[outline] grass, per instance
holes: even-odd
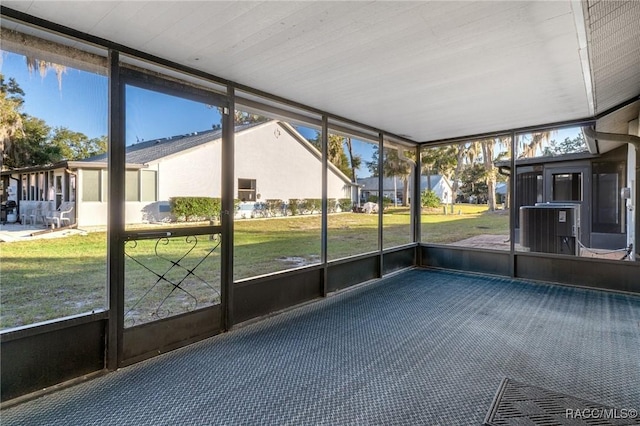
[[[19,326],[103,308],[107,305],[106,266],[107,241],[104,231],[60,238],[0,244],[0,328]],[[126,244],[127,256],[125,266],[125,324],[132,325],[220,302],[220,249],[212,250],[219,242],[199,235],[197,245],[192,238],[178,237],[167,240],[144,240]],[[321,239],[321,216],[307,215],[281,218],[237,220],[234,225],[234,279],[237,280],[320,262]],[[508,234],[508,215],[486,212],[486,206],[457,205],[454,214],[443,214],[442,209],[426,209],[421,218],[424,242],[449,243],[480,234]],[[328,260],[378,250],[378,216],[374,214],[341,213],[328,216]],[[410,209],[406,207],[389,208],[383,216],[383,248],[411,243]],[[171,262],[184,256],[179,266]]]
[[[478,235],[509,235],[509,218],[507,209],[488,213],[486,205],[456,205],[453,215],[449,211],[444,215],[442,209],[427,209],[422,213],[421,224],[422,241],[431,243],[448,244],[457,242]]]

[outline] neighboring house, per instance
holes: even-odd
[[[421,176],[421,187],[422,191],[429,190],[429,189],[435,192],[435,193],[440,199],[442,203],[446,204],[450,204],[453,198],[454,192],[452,184],[446,176],[440,175],[431,175],[429,176]]]
[[[497,183],[495,188],[496,198],[496,203],[499,204],[505,204],[507,198],[508,186],[507,184],[503,182],[498,182],[500,183]]]
[[[125,215],[126,224],[163,221],[171,218],[169,202],[170,197],[187,196],[221,197],[221,130],[211,130],[192,134],[137,143],[126,148],[126,164]],[[321,198],[322,157],[320,153],[289,124],[277,120],[261,123],[237,126],[235,137],[235,198],[249,202],[260,200]],[[6,185],[13,184],[13,193],[17,194],[16,201],[25,208],[29,203],[44,200],[53,200],[57,206],[63,201],[76,201],[75,215],[78,226],[104,226],[107,222],[107,155],[100,155],[80,161],[66,161],[53,165],[1,172]],[[330,163],[327,175],[327,190],[329,199],[351,198],[352,186],[349,178]]]
[[[430,176],[421,176],[421,185],[422,191],[429,189],[433,190],[440,199],[442,203],[451,203],[453,191],[452,185],[446,177],[441,175],[432,175]],[[401,201],[404,187],[403,181],[400,178],[386,177],[383,180],[383,196],[392,200],[397,199],[399,203]],[[358,184],[361,188],[361,202],[366,202],[372,194],[377,196],[379,189],[379,181],[378,177],[358,178]],[[409,194],[411,194],[411,180],[409,183]]]

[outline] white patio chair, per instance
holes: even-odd
[[[54,211],[53,207],[52,202],[48,201],[44,201],[41,203],[40,210],[36,213],[38,213],[36,220],[37,223],[39,221],[46,226],[47,224],[47,216],[51,216]]]
[[[52,212],[49,216],[46,216],[46,225],[49,226],[56,227],[67,226],[71,224],[71,215],[70,215],[73,210],[74,206],[74,202],[63,202],[56,211]]]
[[[28,224],[35,224],[34,220],[35,212],[37,207],[37,203],[35,204],[31,202],[23,202],[23,208],[20,213],[20,222],[24,227]]]
[[[41,201],[36,203],[35,207],[31,210],[29,215],[31,224],[35,225],[39,222],[45,223],[44,219],[48,213],[47,206],[47,202]],[[46,213],[43,213],[43,210],[46,210]]]

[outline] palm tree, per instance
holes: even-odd
[[[398,177],[401,181],[403,185],[402,204],[406,206],[408,202],[409,179],[413,171],[413,164],[407,159],[412,157],[412,153],[410,151],[409,155],[400,155],[400,150],[404,150],[402,147],[385,148],[383,169],[384,171],[384,175],[388,177]]]

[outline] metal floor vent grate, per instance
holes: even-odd
[[[635,409],[618,409],[542,388],[521,383],[505,378],[501,383],[491,406],[485,418],[483,426],[579,426],[640,425],[640,420]]]

